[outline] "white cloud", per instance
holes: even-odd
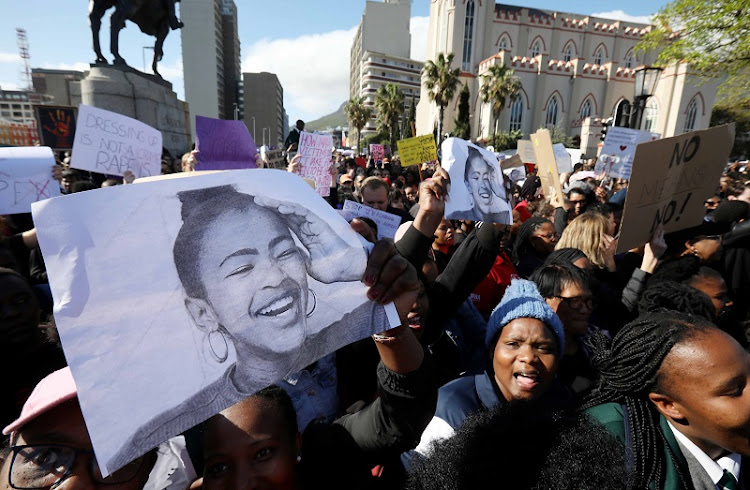
[[[341,103],[348,99],[349,89],[349,72],[350,50],[356,27],[346,30],[337,30],[324,33],[272,40],[262,39],[243,49],[246,53],[242,65],[242,72],[269,72],[277,75],[284,90],[284,103],[290,120],[302,119],[311,120],[335,111]]]
[[[617,20],[628,22],[646,24],[651,24],[653,16],[636,16],[630,15],[623,11],[618,9],[619,10],[615,10],[604,12],[600,12],[591,14],[591,16],[596,17],[602,18],[606,19]]]
[[[15,82],[10,82],[0,81],[0,87],[5,90],[21,90],[21,85]]]
[[[41,68],[50,69],[64,70],[85,71],[89,71],[90,67],[89,63],[81,62],[74,63],[44,63]]]
[[[181,58],[177,58],[172,64],[163,63],[159,63],[158,69],[162,77],[173,84],[173,89],[179,98],[184,98],[184,78],[183,63]],[[147,73],[151,73],[150,64],[147,69]]]
[[[20,56],[16,53],[12,53],[0,52],[0,63],[13,63],[20,62],[21,60]]]
[[[420,61],[426,61],[427,40],[429,23],[429,16],[424,16],[422,17],[412,17],[410,23],[411,40],[410,55],[412,59]]]

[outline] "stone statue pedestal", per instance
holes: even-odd
[[[92,64],[87,76],[80,82],[81,100],[83,104],[118,113],[138,120],[161,131],[163,136],[163,145],[176,159],[191,149],[192,142],[188,104],[178,99],[170,83],[153,75],[143,73],[127,66]]]

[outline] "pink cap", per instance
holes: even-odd
[[[16,432],[29,422],[61,404],[69,400],[76,398],[77,394],[76,386],[69,367],[65,367],[48,375],[38,383],[24,405],[20,417],[9,425],[3,429],[3,434],[8,435]],[[16,439],[13,434],[11,440]]]

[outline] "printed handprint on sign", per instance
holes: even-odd
[[[43,128],[58,137],[65,138],[70,135],[70,124],[71,118],[70,114],[66,114],[61,110],[59,109],[49,114],[51,124],[45,124]]]

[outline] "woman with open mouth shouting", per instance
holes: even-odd
[[[565,334],[560,320],[539,293],[533,282],[516,278],[506,290],[502,300],[492,313],[487,329],[486,338],[490,359],[484,373],[460,378],[446,384],[438,391],[438,403],[435,415],[425,430],[416,449],[402,455],[402,461],[407,468],[429,453],[432,442],[450,437],[466,418],[476,413],[505,403],[536,402],[556,407],[563,407],[572,404],[572,399],[563,385],[556,381],[557,367],[565,348]]]

